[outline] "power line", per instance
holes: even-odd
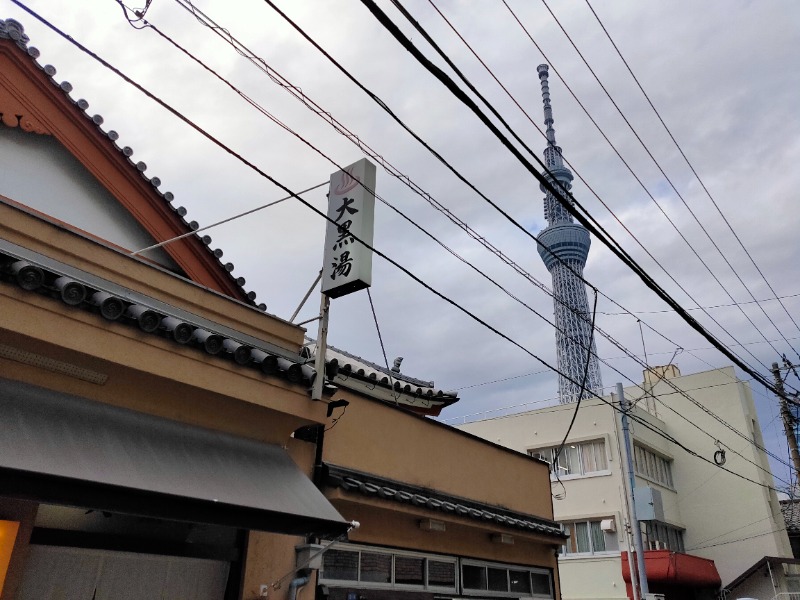
[[[213,70],[182,47],[151,23],[146,23],[143,27],[149,27],[174,46],[230,87],[244,99],[277,124],[296,137],[339,169],[342,167],[303,137],[283,123]],[[502,291],[550,325],[558,329],[549,319],[531,307],[450,248],[379,195],[375,197],[455,257],[474,270]],[[526,275],[533,282],[557,301],[574,311],[572,307],[567,304],[529,274],[513,263],[517,271]],[[634,355],[607,333],[597,328],[613,344],[635,359]],[[231,42],[235,39],[228,30],[215,25],[213,29],[217,31],[224,31],[224,39]],[[211,19],[189,3],[189,11],[200,20],[200,15],[205,19]],[[608,366],[632,383],[633,381],[615,368],[604,361]],[[287,89],[296,89],[288,82],[279,82]],[[251,59],[255,57],[249,51],[245,53],[240,50],[243,55]],[[482,242],[486,240],[481,236],[475,238]],[[404,175],[404,181],[411,182],[410,178]],[[277,74],[271,67],[269,72]],[[448,216],[454,216],[451,212],[447,211]],[[566,336],[568,332],[560,332]],[[576,341],[582,344],[582,339]],[[259,60],[259,64],[266,64]],[[330,119],[334,118],[326,113]],[[589,352],[595,355],[590,348]],[[187,0],[181,0],[182,4]],[[270,76],[274,81],[275,77]]]
[[[469,87],[490,109],[497,118],[501,120],[506,127],[510,129],[500,116],[474,87],[469,82],[460,72],[457,68],[452,62],[441,50],[419,24],[411,16],[403,7],[399,0],[393,0],[393,3],[401,12],[414,26],[437,51],[445,60]],[[743,433],[738,430],[725,421],[724,419],[712,411],[707,408],[703,406],[693,398],[687,394],[680,390],[670,382],[670,384],[675,390],[683,395],[690,401],[696,405],[702,410],[736,434],[746,440],[757,448],[761,451],[764,452],[779,461],[781,461],[781,458],[774,454],[769,452],[766,448],[756,443],[755,440],[752,440]],[[441,13],[435,5],[432,0],[429,0],[430,2],[441,16],[441,14]],[[515,136],[517,140],[522,144],[522,140]],[[757,467],[763,470],[762,466],[753,464]],[[462,41],[466,42],[459,34],[459,37],[461,37]],[[482,61],[480,62],[486,67],[485,63]],[[530,152],[526,145],[525,147]],[[573,423],[574,421],[574,415],[573,416]],[[458,32],[453,28],[454,31]],[[444,14],[442,16],[444,19]],[[446,22],[448,20],[445,18]],[[468,48],[470,46],[467,44]],[[576,412],[577,415],[577,409]]]
[[[662,288],[614,241],[569,192],[560,192],[555,189],[548,178],[538,172],[513,144],[505,137],[472,100],[448,76],[421,54],[417,48],[372,0],[361,0],[375,17],[415,59],[432,74],[482,121],[498,139],[540,183],[547,191],[558,197],[567,196],[569,201],[564,203],[565,208],[583,225],[601,241],[653,291],[679,314],[687,323],[716,347],[721,352],[743,370],[761,382],[768,388],[774,390],[771,382],[743,361],[720,342],[697,321]],[[284,15],[279,13],[297,29],[303,33],[301,29]],[[280,12],[270,0],[264,0],[276,10]]]
[[[702,306],[687,308],[686,311],[707,310],[722,308],[734,307],[738,305],[744,305],[756,303],[765,303],[774,300],[779,300],[800,297],[800,294],[791,294],[787,295],[764,299],[738,302],[727,304],[721,304],[706,306]],[[598,313],[607,316],[612,316],[652,314],[674,313],[675,311],[671,309],[662,309],[664,310],[644,311],[618,312],[608,312],[598,311]],[[759,342],[750,342],[753,343],[766,343],[777,342],[780,340],[767,340]],[[796,337],[791,337],[787,340],[796,340],[800,338]]]
[[[369,287],[366,288],[367,294],[377,333],[387,374],[389,378],[390,385],[394,388],[393,378],[391,369],[389,367],[388,360],[377,316]]]
[[[403,15],[414,25],[416,29],[422,33],[425,38],[447,62],[461,78],[461,79],[465,81],[472,91],[477,94],[484,102],[488,107],[488,104],[484,98],[479,94],[477,92],[474,87],[470,85],[466,79],[449,59],[433,41],[421,27],[408,13],[402,6],[398,0],[394,0],[394,4],[398,7]],[[430,3],[439,14],[464,43],[472,52],[481,63],[490,73],[501,86],[505,92],[513,98],[508,91],[491,71],[486,64],[477,54],[445,16],[441,12],[432,0],[429,0]],[[740,432],[729,424],[717,414],[704,407],[699,403],[688,395],[684,393],[683,395],[693,403],[731,430],[748,441],[769,454],[769,452],[764,448],[762,448],[751,440],[747,436]],[[765,470],[761,466],[756,464],[742,456],[744,459],[753,464],[758,468]],[[577,409],[575,415],[573,415],[573,419],[568,429],[571,429],[571,424],[574,423],[574,419],[577,413]],[[781,459],[773,454],[770,455],[777,460]],[[495,110],[493,113],[499,118]],[[698,427],[702,432],[707,433],[705,431]],[[641,321],[639,321],[640,327],[641,329]],[[679,415],[684,419],[683,415]],[[734,453],[738,453],[732,450]],[[517,103],[518,107],[519,103]],[[489,106],[490,110],[491,106]],[[678,414],[676,410],[676,414]],[[646,353],[645,358],[646,360]]]
[[[638,87],[653,110],[674,144],[727,226],[766,284],[773,295],[780,303],[788,317],[800,332],[800,327],[781,300],[764,274],[747,249],[712,195],[671,131],[647,94],[605,26],[589,1],[585,0],[587,5],[603,30]]]
[[[294,136],[331,163],[336,168],[342,171],[343,167],[298,133],[277,118],[219,74],[164,33],[157,27],[150,22],[142,20],[142,26],[136,29],[148,28],[152,30],[229,87],[260,112],[282,128]],[[565,335],[569,333],[558,329],[556,325],[538,311],[510,292],[510,291],[453,250],[436,237],[373,190],[368,190],[380,201],[425,235],[463,263],[471,268],[492,284],[533,313]],[[607,334],[609,340],[623,351],[627,350]],[[612,366],[607,365],[624,377],[626,376]],[[556,298],[551,291],[546,290],[552,298]],[[582,340],[574,340],[580,343]]]
[[[730,446],[720,441],[710,433],[698,425],[694,420],[690,419],[665,402],[657,396],[653,395],[654,400],[709,437],[724,446],[730,451],[757,468],[771,475],[775,478],[784,483],[791,485],[791,483],[775,475],[770,471],[762,466],[752,461]],[[731,425],[721,417],[706,407],[701,403],[689,395],[683,395],[688,399],[696,406],[705,413],[709,415],[735,434],[744,439],[750,444],[761,450],[766,454],[790,468],[790,474],[792,465],[786,462],[780,457],[763,447]]]
[[[464,222],[459,222],[451,212],[444,207],[443,211],[431,196],[416,186],[408,177],[401,174],[396,174],[390,169],[391,165],[381,156],[377,155],[356,136],[333,118],[331,114],[326,112],[311,100],[298,88],[283,78],[261,58],[256,56],[250,51],[239,43],[228,30],[215,24],[208,16],[185,0],[178,0],[180,5],[196,17],[200,23],[208,27],[228,43],[233,46],[236,51],[249,60],[267,74],[274,82],[279,84],[314,112],[331,124],[335,130],[344,135],[358,146],[363,149],[385,167],[390,174],[397,177],[434,206],[478,241],[516,270],[525,276],[533,283],[552,296],[552,292],[516,264],[509,260],[498,250],[489,244],[483,237],[476,234]],[[620,344],[597,327],[600,332],[619,348],[634,356]],[[445,246],[442,246],[460,260],[465,260]],[[648,327],[661,337],[670,341],[665,336],[648,325]],[[520,301],[514,296],[509,294],[513,299]],[[509,293],[503,288],[499,286],[502,291]],[[387,203],[392,209],[397,211],[394,207]],[[630,380],[623,373],[623,378]],[[243,95],[246,100],[251,101],[247,97]],[[398,211],[400,215],[406,218],[403,214]],[[283,124],[278,122],[281,126],[285,128]]]
[[[470,226],[419,186],[408,176],[402,173],[384,157],[374,150],[339,121],[310,98],[273,68],[269,66],[263,58],[257,56],[238,41],[228,29],[220,26],[188,0],[176,0],[178,4],[193,15],[203,25],[207,27],[229,44],[240,54],[261,70],[273,81],[291,94],[310,110],[322,118],[338,132],[382,166],[391,176],[395,177],[404,184],[476,241],[556,301],[568,308],[573,309],[563,299],[557,298],[549,288],[511,259]],[[302,139],[286,126],[279,122],[237,89],[233,88],[241,96],[285,129]],[[485,200],[492,202],[447,163],[440,158],[451,170]],[[465,260],[446,247],[444,247],[461,261]],[[154,25],[150,24],[150,27],[163,36]],[[182,51],[188,54],[182,47],[176,46]],[[175,41],[167,38],[174,46]],[[199,63],[205,68],[213,73],[209,68]],[[228,85],[232,87],[230,83],[221,78]],[[517,227],[522,228],[518,223],[514,222]],[[198,60],[190,55],[193,60]]]
[[[745,439],[752,443],[760,450],[769,454],[778,460],[780,460],[780,457],[778,457],[770,453],[769,451],[762,447],[757,444],[753,441],[748,438],[743,434],[728,424],[720,417],[714,413],[710,411],[707,410],[709,409],[703,409],[707,412],[720,422],[723,423],[733,431]],[[484,274],[483,275],[488,279],[500,287],[500,289],[506,291],[506,293],[508,293],[505,289],[500,286],[490,278]],[[475,268],[475,270],[482,274],[482,272],[476,268],[474,266],[469,263],[465,261],[467,263],[465,264],[470,264],[470,266],[473,266],[473,268]],[[687,398],[691,401],[695,403],[696,403],[696,401],[687,395]],[[619,349],[626,350],[621,345],[617,345],[621,348]],[[625,374],[620,373],[624,378],[629,379],[623,375]],[[401,213],[395,209],[398,213],[402,215],[402,213]],[[684,393],[679,391],[676,387],[675,389],[681,393]],[[415,222],[414,224],[418,227],[419,227]],[[523,303],[521,304],[525,305],[527,308],[527,305]],[[423,231],[424,231],[421,227],[420,229]],[[512,295],[512,298],[516,298]],[[312,148],[314,147],[312,146],[311,146]],[[539,314],[537,313],[536,313],[537,315]],[[543,319],[545,318],[543,317],[542,317]],[[545,319],[546,321],[548,320],[546,319]],[[672,385],[671,382],[670,385]],[[684,395],[686,395],[685,392]],[[319,152],[318,149],[317,151]],[[517,300],[519,301],[518,298]],[[197,60],[196,58],[195,60]],[[229,83],[228,85],[230,85]],[[306,143],[308,143],[307,141]],[[430,235],[429,233],[428,235]],[[534,312],[536,312],[535,310]],[[540,314],[539,316],[541,316]],[[446,246],[445,247],[446,249]],[[552,326],[552,323],[551,324]],[[630,379],[629,380],[630,382]]]
[[[337,169],[342,170],[341,166],[315,146],[269,112],[200,60],[151,23],[139,18],[142,24],[137,29],[147,28],[151,29],[188,57],[194,61],[229,87],[255,108],[285,130],[295,136],[313,150],[333,164]],[[505,293],[558,330],[555,324],[520,299],[515,296],[489,276],[452,250],[386,200],[379,195],[375,194],[378,199],[430,238],[493,284]],[[633,354],[611,337],[606,334],[609,340],[622,350],[628,353],[632,358],[637,359]],[[607,366],[635,385],[635,383],[623,373],[611,365]],[[373,190],[369,191],[374,194]]]
[[[332,222],[326,215],[287,187],[202,128],[191,120],[109,63],[26,6],[18,0],[11,0],[14,4],[23,9],[52,30],[144,94],[207,139],[257,173],[298,200],[302,204],[327,221]],[[459,310],[476,322],[520,349],[530,356],[555,372],[560,372],[519,343],[489,324],[467,309],[437,290],[407,269],[379,250],[353,235],[355,239],[367,248],[400,270],[417,283],[432,293]],[[643,420],[631,415],[632,420],[663,437],[691,455],[695,456],[708,463],[714,465],[715,463],[684,445],[671,435]],[[715,465],[739,478],[769,489],[776,488],[745,476],[719,465]],[[600,400],[619,412],[621,408],[598,396]],[[569,378],[568,374],[563,376]]]
[[[575,405],[573,414],[561,442],[557,448],[553,458],[553,470],[559,483],[561,483],[556,465],[559,457],[576,420],[586,387],[587,378],[591,359],[591,353],[587,352],[587,358],[584,365],[584,370],[580,388]],[[594,297],[594,301],[589,338],[593,337],[596,314],[597,302],[597,293],[595,290]],[[566,497],[566,489],[563,496]]]
[[[734,378],[730,383],[716,384],[685,390],[676,386],[668,380],[664,379],[675,391],[671,392],[661,393],[657,397],[653,396],[655,400],[708,436],[713,440],[718,441],[718,439],[700,426],[683,415],[663,401],[663,397],[677,394],[683,396],[744,440],[748,443],[790,469],[790,478],[792,473],[792,465],[760,445],[750,438],[740,432],[715,413],[706,407],[701,405],[689,392],[731,385],[737,385],[741,382]],[[755,467],[775,477],[780,481],[791,485],[790,483],[749,459],[728,445],[724,444],[727,449]],[[489,411],[462,416],[457,418],[464,418],[504,410],[526,406],[531,403],[504,407]]]
[[[493,113],[511,132],[514,136],[527,150],[533,154],[515,134],[500,116],[467,79],[423,29],[416,20],[414,20],[402,6],[398,0],[393,0],[395,5],[401,12],[425,38],[428,42],[451,67],[454,71],[468,86],[489,108]],[[493,72],[447,18],[438,8],[432,0],[428,1],[453,31],[494,79],[539,132],[543,137],[544,134],[531,118],[527,112],[502,83]],[[689,293],[659,262],[624,224],[580,174],[576,171],[577,175],[584,183],[598,200],[623,227],[639,245],[670,278],[683,292],[699,306],[699,304]],[[628,167],[632,174],[652,199],[655,200],[644,185],[636,176],[602,130],[562,77],[562,80],[570,92],[614,150],[622,161]],[[544,56],[546,60],[550,60],[539,46],[533,39],[508,5],[504,0],[505,5],[534,44]],[[724,331],[736,342],[736,338],[711,315],[705,310],[703,311]],[[751,356],[760,362],[758,358],[751,352],[745,348]],[[664,337],[660,332],[656,332],[659,336]],[[648,325],[651,330],[655,331],[652,327]],[[557,74],[559,72],[553,67]],[[567,161],[573,169],[575,168]],[[760,363],[765,367],[764,363]]]
[[[590,72],[647,154],[706,236],[745,289],[750,294],[751,298],[756,299],[732,264],[706,229],[662,167],[601,81],[560,21],[553,12],[546,0],[541,0],[544,5]],[[711,269],[655,199],[652,195],[651,198],[671,225],[730,299],[735,302],[734,298],[722,282]],[[755,323],[745,311],[739,307],[743,315],[766,340],[766,336],[758,328]],[[758,305],[769,321],[779,334],[783,336],[782,332],[762,307]],[[778,349],[773,346],[773,350],[779,353]]]
[[[706,543],[736,532],[761,522],[768,519],[777,518],[779,515],[772,513],[770,515],[749,523],[715,536],[699,541],[696,546],[690,548],[690,550],[699,548],[701,544],[705,544]],[[758,535],[764,535],[763,533]],[[738,541],[737,539],[732,541]]]
[[[537,180],[545,189],[556,197],[567,197],[568,202],[564,202],[564,206],[573,216],[602,242],[653,291],[668,304],[691,326],[708,340],[739,367],[764,383],[767,388],[774,388],[770,382],[727,348],[690,315],[633,260],[613,239],[604,229],[567,190],[557,191],[548,178],[538,172],[513,144],[506,138],[471,99],[442,71],[427,59],[372,0],[362,0],[362,4],[366,6],[378,20],[414,58],[441,82],[458,99],[471,110],[498,139]],[[297,29],[309,39],[305,33],[287,17],[269,0],[264,0]],[[527,149],[554,181],[554,177],[534,154]],[[524,142],[515,137],[524,147]],[[315,46],[321,49],[316,43],[312,41]],[[363,85],[356,83],[363,89]]]
[[[780,462],[781,458],[771,453],[765,448],[759,445],[744,434],[740,432],[729,424],[723,419],[705,407],[701,407],[706,413],[714,417],[718,421],[727,427],[741,437],[754,445],[761,451],[766,453]],[[473,265],[456,254],[453,254],[456,256],[486,278],[511,297],[536,314],[551,325],[558,329],[554,324],[524,303],[498,284],[492,279],[483,273]],[[675,386],[670,381],[668,384],[679,393],[687,397],[690,401],[699,406],[701,406],[697,401]],[[408,220],[426,234],[431,235],[418,225],[403,215],[403,213],[393,207],[392,208],[397,212]],[[632,380],[616,369],[615,369],[609,365],[607,365],[617,372],[624,378],[635,384]],[[624,347],[616,342],[613,338],[609,337],[609,340],[616,344],[622,351],[627,351]],[[632,358],[637,359],[634,355],[628,351],[629,354]],[[592,319],[592,329],[594,329],[594,316]],[[439,241],[431,236],[434,241]],[[449,250],[447,247],[442,244],[444,248]],[[760,465],[755,465],[760,469]],[[646,367],[648,365],[644,364],[642,365]],[[591,353],[591,349],[587,350]],[[312,144],[311,147],[315,149]],[[388,204],[386,201],[383,202]]]
[[[585,106],[580,100],[549,58],[505,0],[502,1],[512,16],[533,44],[551,66],[556,74],[561,78],[562,82],[575,100],[602,136],[644,191],[662,212],[666,218],[672,222],[658,203],[655,198],[636,174],[630,165],[623,157]],[[586,181],[569,161],[565,161],[590,191],[647,255],[678,287],[683,292],[700,308],[700,303],[676,279],[641,242],[635,235],[621,220],[608,205]],[[733,340],[737,341],[735,337],[718,321],[706,310],[702,311],[723,331]],[[761,363],[762,367],[767,368],[754,354],[748,352],[756,361]],[[526,111],[521,109],[528,119],[532,121]],[[512,97],[515,103],[519,106],[518,102]],[[683,237],[680,231],[676,229],[681,237]],[[537,130],[544,135],[541,131],[537,125]],[[698,259],[702,261],[698,254]],[[687,241],[687,245],[691,246]]]
[[[737,539],[724,542],[720,542],[715,544],[711,544],[703,546],[698,546],[688,549],[691,550],[697,550],[720,546],[739,542],[757,538],[787,530],[786,529],[785,526],[773,530]]]
[[[378,19],[401,43],[410,52],[432,73],[438,78],[460,99],[472,109],[497,136],[503,140],[505,145],[512,151],[519,160],[527,165],[530,171],[539,175],[513,146],[508,143],[502,135],[482,114],[475,104],[442,72],[420,54],[416,47],[411,44],[388,18],[371,0],[362,0]],[[739,435],[749,440],[746,436],[726,423],[721,417],[709,411],[714,417]],[[759,446],[754,440],[752,443],[762,451],[769,453],[766,449]],[[760,377],[756,372],[748,371],[755,377]],[[695,399],[689,398],[693,403]],[[483,102],[488,104],[484,98]],[[542,181],[547,181],[542,177]],[[397,0],[393,3],[398,4]],[[474,87],[470,87],[474,91]]]
[[[15,4],[30,14],[49,28],[128,83],[207,139],[273,184],[282,189],[310,210],[327,221],[334,223],[327,215],[299,196],[289,188],[225,144],[160,98],[126,75],[120,70],[29,8],[18,0],[10,0]],[[424,281],[412,272],[378,249],[351,233],[352,237],[433,294],[459,310],[485,328],[514,345],[551,370],[561,375],[560,371],[513,339],[485,321]]]
[[[500,383],[512,380],[550,372],[547,370],[541,370],[507,377],[464,386],[458,388],[454,388],[455,391],[462,391],[467,389]]]
[[[137,28],[150,28],[184,54],[228,86],[259,111],[281,127],[299,139],[310,148],[331,162],[337,169],[342,170],[341,166],[311,143],[278,119],[220,75],[161,31],[158,27],[144,20],[143,25]],[[523,301],[515,296],[489,276],[452,250],[386,200],[372,190],[369,190],[382,202],[465,264],[470,267],[505,293],[552,326],[558,331],[557,326]],[[637,361],[633,354],[611,337],[607,336],[610,341]],[[622,372],[603,361],[610,368],[635,385],[633,381]],[[592,317],[592,329],[596,328]],[[382,338],[380,343],[383,350]],[[591,353],[591,348],[587,350]]]

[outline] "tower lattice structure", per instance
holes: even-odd
[[[571,202],[566,196],[556,197],[540,184],[541,191],[545,193],[544,204],[544,215],[549,225],[538,235],[539,242],[538,251],[552,277],[555,313],[557,364],[559,372],[559,397],[561,404],[578,401],[585,372],[585,389],[582,398],[602,394],[602,383],[591,325],[591,316],[586,288],[582,278],[591,242],[589,233],[583,225],[574,222],[572,215],[566,210],[565,203]],[[564,165],[561,148],[556,144],[548,81],[548,65],[540,65],[537,69],[541,85],[548,144],[544,151],[544,161],[550,174],[544,174],[556,190],[565,189],[570,191],[573,174]]]

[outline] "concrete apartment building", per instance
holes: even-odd
[[[791,549],[765,453],[730,429],[734,428],[763,448],[763,441],[749,385],[737,379],[733,367],[682,376],[674,364],[646,372],[644,384],[623,390],[627,399],[635,403],[633,415],[702,455],[704,462],[640,423],[631,424],[635,467],[639,511],[650,591],[664,593],[669,598],[713,597],[714,590],[735,584],[731,598],[742,597],[743,581],[758,571],[760,580],[767,568],[764,557],[777,557],[771,563],[786,564],[773,579],[772,593],[753,597],[772,599],[776,593],[796,591]],[[626,533],[625,475],[621,465],[621,431],[619,415],[605,400],[584,399],[570,435],[556,466],[561,484],[551,474],[555,517],[571,534],[559,557],[563,599],[625,599],[629,594],[628,537]],[[561,441],[576,405],[567,404],[462,425],[462,429],[518,451],[552,462],[553,450]],[[717,467],[715,462],[743,477],[738,477]],[[711,416],[707,411],[717,414],[724,423]]]

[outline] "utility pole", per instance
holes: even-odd
[[[780,411],[787,439],[794,468],[796,472],[800,472],[800,454],[793,426],[793,418],[788,407],[788,402],[780,372],[778,363],[772,363],[771,371],[774,377],[775,387],[778,392],[780,407]]]
[[[632,448],[627,414],[629,406],[624,396],[622,383],[617,383],[616,387],[620,408],[624,443],[626,467],[629,483],[629,493],[628,500],[631,529],[636,553],[640,594],[642,598],[646,598],[649,593],[648,583],[646,574],[645,561],[640,525],[637,517],[634,497],[635,481],[632,454]]]

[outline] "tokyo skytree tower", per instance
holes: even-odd
[[[559,375],[559,399],[562,404],[578,401],[582,381],[586,372],[584,398],[597,394],[602,396],[602,384],[591,326],[591,317],[585,284],[581,281],[591,242],[589,233],[583,225],[575,222],[563,203],[569,200],[556,197],[540,185],[541,191],[545,193],[543,213],[549,225],[539,233],[538,251],[551,275],[554,295],[557,359],[557,368],[563,375]],[[544,151],[544,162],[552,176],[544,174],[558,191],[560,183],[566,190],[570,190],[573,176],[570,170],[564,166],[561,150],[556,144],[548,82],[548,65],[540,65],[537,69],[541,85],[548,145]]]

